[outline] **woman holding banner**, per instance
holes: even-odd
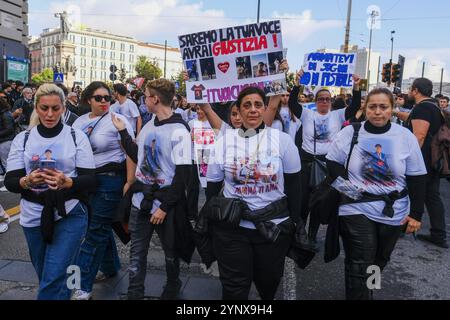
[[[361,102],[361,94],[359,88],[360,79],[357,75],[353,75],[353,95],[352,104],[348,107],[339,110],[331,111],[332,98],[330,90],[324,89],[320,89],[317,93],[315,99],[317,110],[315,111],[303,107],[298,102],[298,95],[300,91],[300,80],[303,75],[303,70],[300,70],[296,75],[295,85],[290,93],[289,102],[289,108],[298,119],[302,122],[303,138],[302,147],[300,153],[303,168],[301,176],[302,186],[302,211],[301,218],[306,221],[309,214],[309,196],[313,188],[321,181],[313,181],[311,173],[314,161],[320,163],[321,167],[325,168],[325,157],[334,138],[341,129],[346,119],[352,118],[359,109]],[[309,238],[315,240],[320,223],[316,217],[311,216],[309,224]]]
[[[288,253],[297,223],[297,231],[304,235],[306,241],[306,233],[300,215],[300,200],[298,196],[301,164],[297,149],[287,134],[266,126],[263,120],[265,109],[265,94],[260,88],[248,87],[240,92],[236,105],[242,119],[241,130],[228,130],[225,139],[217,139],[207,176],[207,207],[214,254],[217,258],[222,286],[223,299],[247,300],[252,282],[254,282],[262,300],[270,300],[274,298],[283,273],[285,258]],[[238,202],[241,210],[215,217],[210,208],[232,200]],[[219,194],[223,186],[223,196]]]

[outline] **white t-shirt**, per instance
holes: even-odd
[[[95,127],[88,138],[91,144],[94,156],[96,168],[99,168],[109,163],[122,163],[126,158],[126,154],[122,149],[120,143],[120,135],[112,122],[111,111],[100,120],[100,116],[92,118],[89,117],[90,114],[85,114],[80,117],[73,123],[73,127],[81,130],[87,135]],[[118,114],[114,114],[125,123],[128,132],[134,140],[134,133],[132,128],[125,117]]]
[[[45,138],[40,135],[36,127],[31,129],[24,151],[23,147],[25,131],[18,134],[13,141],[11,147],[7,163],[7,171],[12,171],[21,169],[25,169],[27,174],[41,167],[54,167],[62,172],[69,177],[77,177],[76,167],[90,169],[95,169],[95,163],[90,143],[85,134],[78,129],[74,129],[76,138],[77,148],[75,146],[71,132],[71,127],[64,125],[63,129],[56,137],[50,138]],[[43,206],[36,203],[21,199],[20,203],[21,207],[20,224],[24,227],[35,227],[40,226],[40,220]],[[66,213],[69,213],[78,204],[78,200],[74,199],[65,202]],[[41,185],[31,189],[38,193],[49,189],[47,185]],[[55,219],[61,219],[55,212]]]
[[[396,124],[391,124],[391,128],[384,134],[373,134],[366,131],[363,123],[359,133],[358,142],[353,149],[349,165],[349,180],[355,185],[362,188],[367,192],[378,195],[385,194],[395,191],[402,191],[406,186],[406,175],[412,176],[423,175],[427,173],[420,148],[416,138],[409,130]],[[363,214],[374,221],[390,225],[400,225],[405,216],[409,214],[409,197],[405,197],[394,202],[394,218],[389,218],[382,213],[386,202],[380,201],[341,205],[339,209],[339,215],[343,216],[350,215]],[[347,159],[354,130],[352,126],[346,126],[335,138],[330,147],[327,158],[345,166]]]
[[[110,108],[110,112],[114,112],[122,115],[126,118],[133,129],[134,132],[136,132],[137,122],[137,118],[141,115],[137,106],[132,100],[128,99],[123,103],[125,104],[121,104],[117,100]]]
[[[288,134],[295,142],[295,137],[298,131],[301,127],[301,121],[295,117],[295,116],[290,114],[288,106],[282,106],[280,109],[280,116],[284,125],[284,132]]]
[[[191,128],[192,144],[192,158],[194,162],[198,166],[199,179],[203,188],[206,188],[206,177],[211,155],[214,149],[215,133],[208,121],[192,120],[189,123],[189,127]]]
[[[288,135],[273,128],[268,127],[250,138],[241,137],[238,130],[227,130],[226,134],[216,140],[214,156],[208,168],[207,178],[208,182],[219,182],[224,180],[224,196],[228,198],[241,198],[252,211],[263,208],[271,203],[284,197],[284,178],[283,173],[295,173],[300,171],[301,167],[298,151],[292,139]],[[249,221],[241,220],[241,227],[255,229],[254,224]],[[275,223],[280,223],[288,218],[271,220]]]
[[[329,149],[330,145],[337,133],[341,130],[342,126],[345,121],[345,109],[342,109],[331,111],[325,115],[322,115],[317,112],[304,108],[303,108],[300,121],[301,120],[303,127],[303,142],[302,146],[303,150],[311,154],[314,154],[314,124],[316,129],[316,155],[326,155]]]
[[[198,115],[197,112],[195,112],[190,109],[184,112],[186,112],[188,122],[192,121],[190,120],[198,119]]]
[[[156,183],[161,187],[170,186],[175,173],[176,165],[190,165],[192,162],[191,147],[192,149],[190,133],[184,125],[177,123],[169,123],[158,126],[154,126],[155,116],[143,127],[136,140],[138,147],[138,162],[136,172],[136,179],[146,184],[150,184]],[[135,207],[140,208],[140,204],[144,197],[142,193],[135,193],[132,199],[132,203]],[[154,200],[151,212],[153,214],[161,204],[159,200]]]

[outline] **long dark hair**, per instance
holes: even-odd
[[[111,90],[106,83],[99,81],[95,81],[91,83],[83,90],[83,91],[81,95],[81,103],[84,104],[88,105],[89,104],[89,100],[92,96],[95,91],[100,88],[103,88],[107,90],[109,95],[111,95]]]

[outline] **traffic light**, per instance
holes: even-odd
[[[391,76],[391,80],[394,84],[395,83],[399,81],[401,76],[401,72],[402,66],[399,64],[393,64],[392,69]]]
[[[391,82],[391,77],[392,63],[385,63],[387,64],[383,64],[382,75],[382,82],[389,83]]]

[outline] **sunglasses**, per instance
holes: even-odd
[[[91,97],[97,102],[100,102],[104,99],[106,102],[110,102],[112,98],[110,95],[106,95],[104,96],[100,95],[96,95]]]

